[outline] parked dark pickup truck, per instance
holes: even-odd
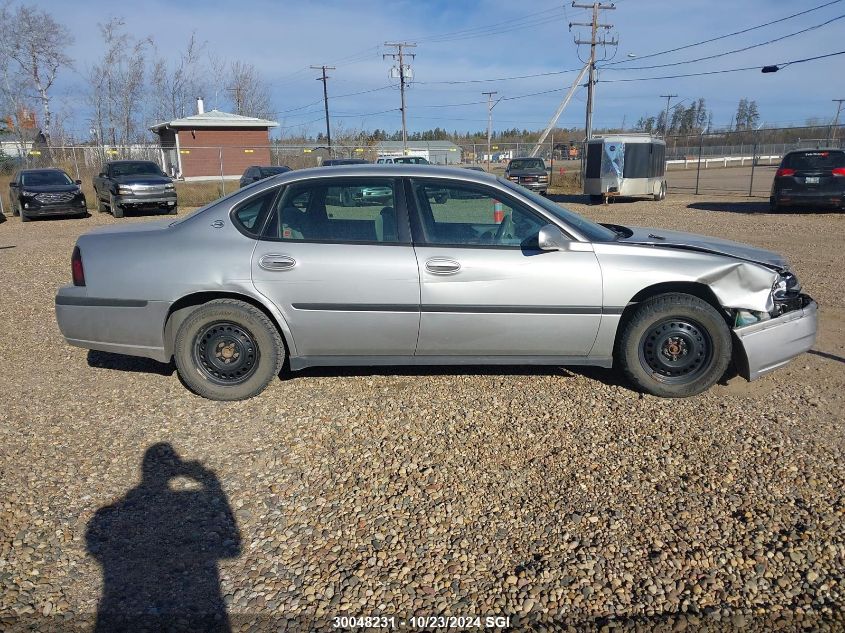
[[[100,174],[92,180],[99,212],[110,211],[115,218],[123,217],[126,209],[150,210],[155,209],[166,209],[171,216],[177,214],[177,196],[172,179],[166,176],[155,162],[135,160],[108,161],[103,167]]]
[[[549,174],[546,169],[543,159],[539,158],[517,158],[510,161],[505,172],[505,177],[509,180],[538,193],[545,195],[548,188],[549,178]]]

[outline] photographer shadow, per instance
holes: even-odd
[[[183,461],[169,443],[159,443],[147,448],[142,463],[142,481],[119,501],[99,509],[88,525],[86,536],[88,551],[102,565],[103,589],[97,614],[96,631],[203,631],[226,632],[231,630],[220,587],[218,561],[239,556],[241,552],[241,536],[227,498],[215,474],[197,462]]]

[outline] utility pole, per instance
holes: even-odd
[[[412,74],[410,66],[406,67],[404,61],[405,56],[413,59],[416,55],[403,52],[405,48],[414,48],[417,44],[404,42],[400,43],[393,43],[385,42],[385,46],[396,48],[397,53],[383,54],[383,59],[389,57],[398,62],[398,76],[400,83],[402,126],[403,156],[407,151],[406,107],[405,102],[405,98],[406,76],[409,83],[412,78]],[[391,70],[391,77],[396,69],[395,65]]]
[[[332,148],[328,102],[327,89],[327,79],[329,78],[326,73],[327,70],[334,70],[337,68],[324,65],[320,66],[311,66],[310,69],[321,70],[322,72],[322,76],[315,79],[319,81],[321,80],[323,84],[324,102],[326,128],[326,132],[329,155],[330,158],[332,154]]]
[[[243,90],[242,86],[239,85],[233,88],[228,88],[225,90],[235,93],[236,114],[242,114],[242,94]]]
[[[842,103],[845,102],[845,99],[834,99],[831,101],[837,102],[838,106],[833,125],[831,132],[831,141],[835,140],[838,126],[839,122],[839,118],[842,107]]]
[[[670,102],[672,98],[675,98],[679,95],[675,94],[669,94],[665,95],[660,95],[661,98],[667,98],[664,122],[664,127],[663,132],[664,140],[667,135],[669,127],[669,116]]]
[[[573,0],[572,7],[592,9],[592,23],[583,23],[573,22],[568,26],[585,26],[591,28],[591,40],[575,40],[576,45],[590,44],[588,90],[586,113],[585,136],[587,140],[592,139],[592,119],[594,103],[594,94],[596,58],[595,50],[597,45],[618,45],[618,40],[608,40],[603,36],[601,40],[597,40],[597,34],[599,27],[608,30],[614,25],[610,24],[602,24],[598,22],[600,10],[615,10],[615,4],[603,4],[599,2],[594,2],[590,4],[578,4]]]
[[[495,103],[492,100],[493,96],[497,94],[497,91],[493,91],[489,92],[481,92],[488,97],[488,114],[487,137],[487,171],[490,172],[491,149],[492,127],[492,111],[495,106],[502,98],[497,99]]]

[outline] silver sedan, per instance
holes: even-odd
[[[244,399],[260,394],[288,360],[291,371],[314,365],[395,365],[522,364],[618,366],[636,388],[667,398],[702,393],[723,375],[731,361],[749,381],[811,348],[816,338],[817,308],[782,257],[775,253],[732,242],[665,230],[596,224],[502,178],[471,170],[392,165],[323,168],[293,171],[250,185],[180,220],[101,228],[80,237],[72,257],[73,283],[59,289],[55,302],[58,325],[70,345],[175,362],[183,381],[199,395],[220,400]]]

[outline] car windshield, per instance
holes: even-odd
[[[26,172],[21,175],[21,184],[25,186],[41,186],[70,185],[74,183],[63,171],[52,171],[44,171]]]
[[[837,168],[845,168],[845,152],[839,151],[814,151],[790,153],[785,157],[782,167],[801,171],[830,171]]]
[[[516,170],[539,169],[545,170],[545,162],[541,159],[531,159],[529,160],[512,160],[509,166],[509,170]]]
[[[162,175],[161,170],[156,163],[143,161],[134,162],[116,163],[112,165],[111,170],[112,176],[139,175],[154,175],[158,176]]]
[[[285,166],[273,166],[269,167],[263,167],[259,168],[260,173],[262,177],[267,177],[283,173],[290,171],[290,168]]]
[[[498,181],[507,187],[519,193],[575,229],[591,242],[605,242],[614,241],[619,234],[556,204],[547,198],[541,196],[526,188],[500,177]]]

